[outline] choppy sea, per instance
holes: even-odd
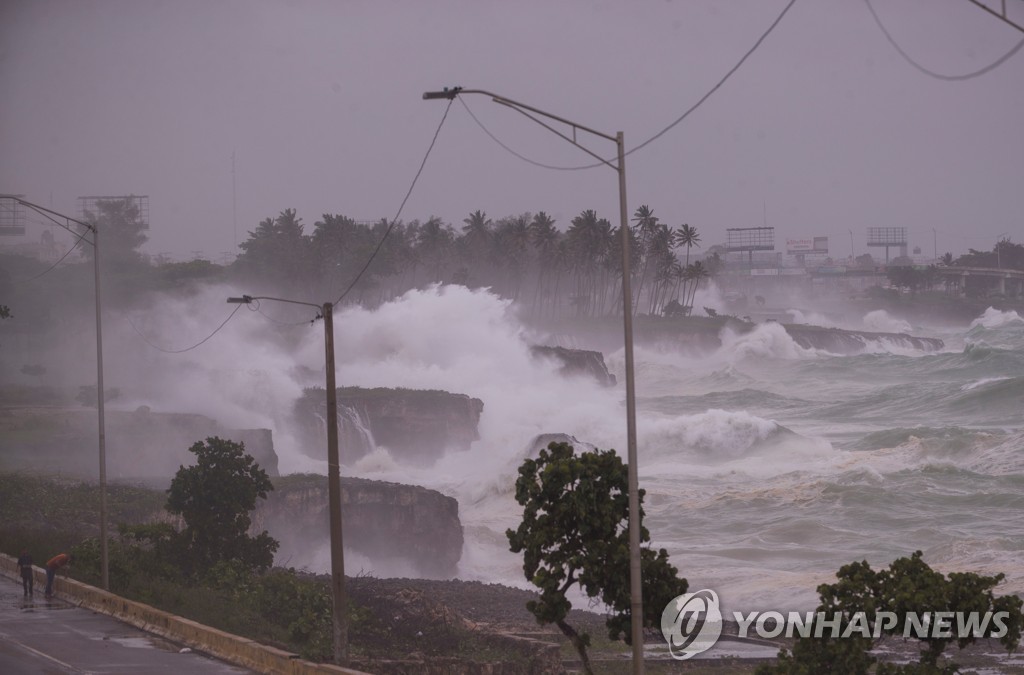
[[[816,603],[816,585],[832,580],[840,565],[863,559],[878,567],[919,549],[937,570],[1007,574],[999,593],[1024,592],[1024,357],[1024,319],[1015,313],[990,309],[966,326],[911,325],[880,312],[848,319],[844,327],[908,332],[945,341],[941,352],[916,351],[882,340],[870,342],[860,354],[841,355],[799,347],[779,324],[765,323],[743,336],[724,335],[720,350],[698,357],[640,347],[636,352],[640,483],[646,491],[646,522],[655,546],[666,548],[693,590],[709,587],[719,594],[725,611],[812,609]],[[538,433],[565,433],[597,447],[625,450],[624,388],[603,389],[589,379],[558,376],[557,364],[533,360],[527,347],[546,338],[532,333],[517,320],[514,306],[485,292],[448,287],[414,292],[374,311],[349,310],[338,323],[338,342],[347,346],[339,364],[339,380],[348,384],[443,389],[471,394],[485,401],[480,440],[468,451],[449,453],[431,468],[402,466],[383,447],[344,470],[365,477],[422,484],[458,498],[466,536],[459,577],[524,586],[520,560],[508,551],[504,530],[517,524],[520,511],[512,496],[516,471]],[[347,571],[399,576],[407,571],[351,556]],[[793,310],[793,321],[843,326],[842,321]],[[610,369],[623,381],[622,351],[605,354]],[[315,550],[309,566],[326,565],[326,547]]]

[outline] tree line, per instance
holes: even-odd
[[[373,308],[411,289],[434,283],[460,284],[472,288],[485,287],[520,304],[535,316],[600,316],[621,313],[622,249],[620,230],[593,210],[583,210],[563,232],[546,212],[526,213],[493,220],[479,209],[467,215],[458,229],[436,217],[408,222],[358,222],[344,215],[323,214],[308,233],[294,209],[287,209],[274,218],[265,218],[240,245],[241,253],[231,268],[242,279],[319,298],[351,288],[349,301]],[[689,261],[701,239],[696,227],[684,224],[677,228],[662,222],[646,204],[635,211],[629,231],[634,311],[659,315],[670,302],[689,307],[699,285],[718,270],[720,259]]]

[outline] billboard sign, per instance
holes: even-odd
[[[799,239],[786,239],[786,253],[790,255],[807,254],[818,253],[823,254],[827,254],[828,250],[828,236]]]

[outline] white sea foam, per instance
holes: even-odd
[[[968,329],[973,329],[979,326],[983,328],[990,329],[999,328],[1011,324],[1024,323],[1024,319],[1015,311],[1001,311],[989,306],[982,315],[971,322]]]
[[[976,389],[995,382],[1011,379],[1013,379],[1007,376],[995,377],[984,378],[961,386],[960,391],[968,391]]]
[[[867,313],[862,320],[864,328],[872,331],[881,332],[910,334],[914,328],[905,320],[893,318],[884,310],[875,310]]]
[[[780,406],[778,414],[716,409],[675,415],[664,401],[745,388],[812,401],[870,396],[873,386],[844,359],[800,347],[779,324],[766,323],[741,336],[725,330],[721,349],[705,358],[637,348],[639,468],[654,545],[665,545],[691,586],[715,588],[740,610],[758,603],[813,602],[815,584],[831,580],[838,565],[865,558],[880,566],[919,547],[945,567],[1008,572],[1011,588],[1024,587],[1024,570],[1004,541],[1018,541],[1023,534],[1005,509],[989,508],[994,479],[1024,473],[1022,433],[949,439],[911,437],[889,448],[851,453],[836,448],[867,433],[900,426],[970,424],[972,417],[948,421],[939,417],[891,422],[883,416],[855,419],[816,417],[814,411]],[[613,389],[557,374],[555,364],[530,357],[529,342],[511,304],[487,292],[449,286],[415,291],[371,311],[352,307],[335,313],[338,384],[443,389],[483,399],[480,438],[468,451],[447,453],[432,467],[405,466],[382,447],[345,469],[346,474],[431,487],[458,499],[466,540],[458,576],[523,585],[520,557],[509,553],[504,530],[517,524],[522,512],[513,497],[514,481],[531,439],[541,433],[562,433],[626,455],[622,349],[604,355],[621,383]],[[202,412],[230,426],[272,427],[282,471],[325,471],[325,463],[300,453],[290,435],[290,408],[305,386],[323,386],[323,324],[284,328],[244,309],[212,341],[183,355],[163,355],[145,346],[126,326],[109,330],[113,386],[119,385],[115,368],[140,368],[144,376],[130,396],[157,409]],[[206,335],[226,314],[223,301],[234,289],[214,289],[197,300],[160,302],[135,318],[146,337],[167,347],[180,347]],[[973,550],[949,546],[961,533],[950,529],[949,517],[929,513],[935,487],[960,490],[958,499],[977,500],[986,507],[963,511]],[[865,348],[882,352],[868,361],[887,365],[886,384],[921,377],[920,367],[886,355],[903,347],[879,342]],[[970,391],[994,382],[1001,373],[964,371],[948,375],[950,391]],[[1016,313],[989,311],[975,325],[975,331],[1018,323]],[[347,568],[380,574],[409,571],[353,556]],[[328,561],[326,540],[309,543],[308,566],[323,572]],[[872,312],[862,323],[883,332],[907,328]],[[696,305],[720,308],[711,289],[699,293]],[[644,397],[666,397],[656,411],[644,407]]]
[[[807,311],[796,309],[790,309],[786,311],[792,318],[792,323],[801,324],[813,325],[830,328],[835,328],[846,327],[822,314],[811,311]]]
[[[797,344],[781,324],[773,322],[760,323],[751,331],[744,333],[738,333],[727,327],[722,330],[720,337],[722,344],[720,355],[728,362],[734,363],[746,359],[772,358],[777,359],[806,359],[813,358],[823,353],[815,350],[805,348]]]

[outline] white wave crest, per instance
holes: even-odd
[[[823,315],[812,311],[804,311],[797,309],[790,309],[785,312],[790,315],[793,323],[812,325],[830,328],[842,328],[843,326]]]
[[[1002,376],[1000,377],[994,377],[986,378],[961,386],[960,391],[969,391],[986,385],[991,383],[1011,379],[1009,376]]]
[[[734,412],[718,409],[711,409],[704,413],[680,416],[646,422],[647,431],[644,435],[645,446],[650,454],[677,454],[681,452],[712,458],[730,459],[746,455],[755,447],[780,432],[782,428],[775,422],[744,412]]]
[[[987,329],[993,329],[1016,323],[1024,323],[1024,319],[1015,311],[1004,311],[998,310],[992,307],[988,307],[982,315],[970,323],[969,330],[979,327]]]
[[[720,337],[722,344],[720,352],[730,363],[749,358],[771,358],[792,360],[813,358],[818,355],[817,351],[805,348],[796,343],[781,324],[773,322],[766,322],[757,325],[752,331],[745,333],[738,333],[727,327],[722,330]]]
[[[884,310],[875,310],[866,314],[862,320],[864,327],[870,330],[878,332],[897,333],[909,333],[913,330],[911,325],[906,321],[892,317]]]

